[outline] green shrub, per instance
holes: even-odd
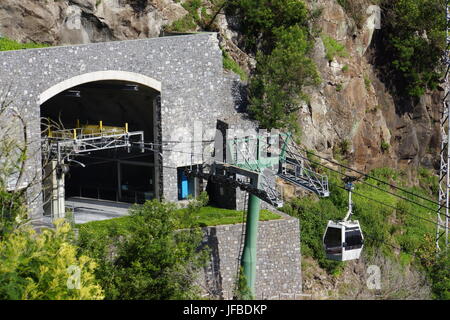
[[[367,7],[367,1],[363,0],[338,0],[338,2],[343,8],[346,13],[354,20],[357,27],[359,28],[363,27],[363,25],[366,19],[365,18],[365,11]]]
[[[181,32],[194,31],[197,27],[201,21],[201,17],[198,12],[202,5],[202,0],[189,0],[181,4],[188,13],[185,16],[175,21],[169,26],[166,27],[165,30],[171,32]],[[203,14],[207,12],[201,11]]]
[[[367,91],[369,91],[372,83],[370,79],[367,75],[364,74],[364,84]]]
[[[107,224],[98,229],[98,223],[95,228],[80,226],[79,244],[82,253],[93,257],[100,261],[100,266],[96,271],[96,275],[101,282],[107,299],[189,299],[197,297],[197,288],[194,283],[200,269],[206,262],[207,251],[199,249],[203,237],[200,229],[196,228],[192,216],[203,204],[192,203],[187,211],[179,212],[175,209],[174,204],[164,203],[154,200],[133,208],[129,219],[123,219],[120,225]]]
[[[435,264],[433,266],[430,275],[432,282],[432,286],[433,294],[435,299],[444,300],[450,300],[450,255],[444,251],[438,257]]]
[[[309,13],[303,1],[293,0],[230,0],[227,4],[226,11],[232,14],[236,14],[240,18],[242,31],[245,36],[247,49],[256,51],[258,39],[261,39],[265,54],[270,52],[277,42],[277,30],[286,28],[296,25],[306,27],[308,23]]]
[[[27,213],[26,204],[24,196],[21,192],[8,192],[1,182],[0,180],[0,240],[5,236],[11,232],[19,225],[27,219]]]
[[[239,65],[239,64],[232,59],[228,54],[226,51],[222,50],[223,58],[223,65],[224,69],[233,71],[235,73],[239,75],[241,80],[243,81],[247,81],[248,80],[248,76],[245,72]]]
[[[346,156],[350,152],[350,148],[351,144],[349,140],[348,139],[344,139],[342,140],[334,146],[333,151],[333,157],[337,159],[341,158],[339,157],[342,156]]]
[[[84,255],[77,256],[77,247],[72,244],[72,235],[69,224],[59,221],[56,225],[56,230],[47,229],[38,234],[30,227],[17,229],[0,241],[0,258],[2,262],[0,266],[0,299],[27,300],[92,299],[103,299],[103,293],[94,276],[97,265],[94,260]],[[79,287],[76,279],[77,273],[70,273],[77,270],[74,268],[79,268]]]
[[[268,56],[261,53],[257,55],[257,67],[255,76],[251,80],[249,89],[250,105],[249,110],[255,119],[259,121],[262,126],[267,129],[278,128],[287,128],[293,131],[298,131],[297,118],[296,112],[299,108],[300,103],[308,99],[307,95],[303,93],[303,87],[310,85],[316,85],[321,81],[315,64],[308,56],[313,44],[308,38],[307,34],[301,27],[296,25],[285,29],[279,29],[277,33],[277,44],[273,50]]]
[[[327,56],[325,56],[328,61],[332,61],[336,56],[343,57],[348,57],[349,55],[344,45],[341,44],[331,37],[327,35],[322,35],[322,40],[325,47],[326,55]]]
[[[389,143],[383,140],[381,142],[381,149],[383,153],[389,151],[390,146]]]
[[[390,1],[384,0],[382,6],[385,16],[383,24],[385,42],[383,44],[384,55],[388,62],[390,67],[400,75],[398,82],[403,92],[411,96],[422,96],[427,89],[435,90],[443,74],[442,58],[446,45],[445,36],[446,30],[445,1],[439,0],[404,0]]]

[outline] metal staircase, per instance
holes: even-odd
[[[330,193],[329,190],[328,177],[320,174],[311,169],[307,163],[307,158],[301,155],[303,152],[291,139],[283,137],[281,134],[280,136],[285,146],[285,152],[286,154],[284,159],[280,159],[280,168],[278,176],[285,181],[302,188],[315,193],[321,197],[328,197]]]

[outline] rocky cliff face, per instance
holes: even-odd
[[[317,24],[322,30],[322,34],[326,34],[345,46],[347,55],[335,56],[332,61],[328,61],[322,37],[317,38],[313,57],[319,68],[323,80],[319,88],[310,88],[311,102],[302,106],[300,120],[303,130],[303,141],[308,147],[329,155],[336,155],[336,151],[347,154],[347,158],[358,167],[365,171],[375,167],[386,166],[405,168],[420,165],[431,167],[436,165],[439,136],[439,93],[429,93],[417,101],[401,99],[392,94],[390,89],[381,81],[377,69],[370,63],[377,52],[375,39],[383,31],[375,28],[374,22],[378,11],[376,7],[368,8],[362,27],[357,28],[355,23],[335,0],[307,1],[312,8],[323,8],[323,12]]]
[[[178,19],[187,13],[180,4],[170,0],[37,0],[2,0],[0,7],[0,33],[18,41],[26,41],[43,42],[54,45],[67,44],[75,44],[106,41],[154,37],[159,35],[162,27]]]
[[[382,30],[376,30],[373,24],[377,10],[369,9],[357,28],[355,21],[345,13],[336,0],[307,0],[307,4],[313,9],[322,8],[322,14],[315,25],[325,34],[345,45],[347,54],[335,57],[330,62],[326,57],[326,49],[322,37],[318,36],[313,54],[323,81],[319,87],[307,88],[312,100],[301,107],[299,120],[302,128],[302,140],[305,146],[328,156],[346,158],[358,168],[366,171],[374,167],[387,166],[406,168],[421,165],[431,167],[436,166],[439,138],[439,92],[429,93],[416,102],[395,97],[381,80],[376,69],[371,63],[377,52],[374,45],[376,37]],[[27,0],[2,0],[0,7],[0,33],[18,41],[28,41],[43,42],[54,45],[132,39],[158,36],[163,28],[187,14],[180,1],[164,0],[49,0],[45,1]],[[215,18],[222,47],[248,72],[255,66],[255,59],[238,48],[242,38],[239,32],[239,20],[220,14]],[[206,7],[210,6],[209,1],[205,1]]]
[[[326,156],[341,159],[345,158],[355,167],[364,171],[383,166],[405,169],[411,169],[420,165],[430,168],[438,166],[440,101],[442,97],[439,92],[430,92],[417,101],[396,96],[393,89],[387,86],[374,64],[378,52],[376,44],[383,31],[383,20],[378,30],[380,8],[362,0],[363,15],[356,23],[335,0],[305,0],[311,10],[321,9],[322,13],[316,22],[314,28],[319,30],[313,54],[314,59],[321,74],[322,82],[320,86],[306,89],[311,98],[309,103],[301,106],[299,120],[302,130],[302,141],[305,146]],[[242,54],[236,46],[243,39],[239,32],[239,23],[232,17],[220,16],[218,25],[221,31],[223,45],[245,70],[254,67],[254,58]],[[337,55],[330,61],[326,57],[327,51],[323,38],[328,36],[345,46],[345,54]]]

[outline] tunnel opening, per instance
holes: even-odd
[[[43,139],[49,136],[53,139],[62,137],[79,141],[86,138],[82,152],[73,152],[68,156],[68,151],[62,147],[57,147],[64,151],[58,160],[54,152],[53,164],[43,163],[44,171],[56,173],[56,178],[47,178],[49,187],[46,193],[44,187],[44,210],[47,214],[55,209],[51,199],[54,195],[55,183],[62,183],[64,199],[76,198],[109,201],[120,203],[140,203],[159,197],[159,179],[160,171],[158,155],[157,127],[160,91],[135,82],[112,80],[102,80],[80,84],[60,92],[41,104],[41,128]],[[61,178],[61,165],[65,171]],[[89,140],[92,135],[96,140]]]

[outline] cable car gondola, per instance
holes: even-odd
[[[327,227],[323,240],[326,256],[329,259],[340,261],[354,260],[359,258],[362,251],[364,240],[360,226],[359,221],[329,221]]]
[[[352,208],[351,191],[353,188],[352,182],[346,184],[346,188],[349,192],[349,210],[343,221],[329,221],[323,237],[323,245],[327,259],[342,261],[354,260],[359,258],[363,248],[364,240],[359,221],[355,220],[354,221],[348,220],[352,214]]]

